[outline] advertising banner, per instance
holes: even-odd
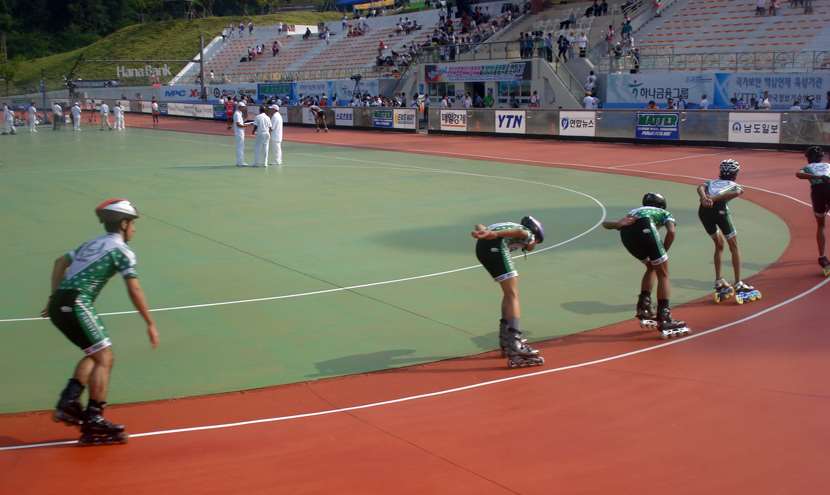
[[[440,112],[440,130],[445,131],[454,131],[467,132],[467,112],[464,110],[442,110]]]
[[[300,81],[295,83],[296,85],[295,91],[298,98],[302,98],[308,96],[316,96],[320,97],[328,94],[329,86],[327,81]]]
[[[596,133],[596,112],[590,111],[560,111],[559,126],[559,135],[566,136],[585,136],[594,137]]]
[[[777,113],[762,113],[730,112],[729,117],[729,127],[728,142],[765,143],[779,143],[781,135],[781,114]]]
[[[732,97],[748,105],[752,97],[759,99],[763,98],[763,94],[766,90],[773,109],[789,109],[797,100],[802,107],[808,106],[811,98],[813,109],[823,110],[827,103],[826,95],[830,88],[830,75],[815,72],[811,73],[717,73],[716,77],[713,103],[720,108],[733,108]]]
[[[659,112],[642,112],[637,114],[637,120],[635,137],[639,139],[652,139],[675,140],[679,139],[679,113]]]
[[[212,108],[213,108],[213,118],[216,120],[220,120],[224,121],[227,120],[226,110],[224,105],[218,104],[214,104]]]
[[[176,116],[193,116],[193,105],[184,103],[167,103],[168,110],[168,114]]]
[[[393,109],[372,109],[372,126],[379,128],[393,128],[394,122],[394,114]]]
[[[117,100],[117,102],[121,104],[122,108],[126,109],[127,111],[130,107],[130,101],[128,100]]]
[[[334,108],[335,120],[335,125],[338,127],[344,126],[347,127],[352,127],[354,119],[353,114],[353,108]]]
[[[687,101],[689,109],[698,108],[699,102],[705,94],[711,102],[714,89],[715,73],[698,73],[654,72],[656,73],[622,74],[609,74],[607,78],[607,84],[605,108],[645,108],[649,101],[653,101],[664,109],[668,97],[673,98],[675,102],[682,98]]]
[[[454,82],[510,81],[531,80],[531,62],[527,61],[496,64],[483,64],[467,65],[445,64],[425,64],[425,78],[427,83]]]
[[[257,91],[258,101],[264,101],[272,97],[279,97],[285,100],[287,96],[290,101],[294,101],[294,84],[289,82],[284,82],[280,83],[265,83],[257,85]]]
[[[205,118],[212,119],[214,115],[213,110],[213,106],[206,104],[194,104],[193,107],[193,116],[197,118]]]
[[[496,110],[495,115],[495,133],[520,134],[525,134],[526,130],[526,112],[521,110]]]
[[[394,128],[399,129],[409,129],[413,130],[416,129],[416,111],[413,109],[394,109]]]
[[[146,101],[142,101],[141,104],[140,109],[141,113],[152,113],[152,111],[151,102]]]
[[[313,114],[309,108],[307,107],[303,107],[301,108],[302,112],[302,123],[305,124],[315,124],[315,119]]]

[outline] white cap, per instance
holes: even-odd
[[[274,104],[271,104],[269,108],[273,110],[279,111],[280,107],[278,105]]]
[[[247,106],[245,102],[243,101],[241,101],[237,103],[237,106],[241,107],[245,107]]]

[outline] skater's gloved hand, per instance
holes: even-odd
[[[700,202],[703,207],[709,208],[713,206],[713,201],[708,197],[703,197]]]

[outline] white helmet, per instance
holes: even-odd
[[[96,207],[95,212],[101,223],[107,224],[120,222],[122,220],[130,220],[138,218],[139,214],[137,210],[129,200],[122,198],[112,198],[104,201]]]
[[[724,180],[734,180],[740,170],[740,165],[738,161],[733,159],[728,159],[722,161],[720,165],[720,178]]]

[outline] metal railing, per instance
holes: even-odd
[[[639,70],[688,71],[748,71],[789,72],[830,70],[830,50],[818,51],[747,52],[719,53],[655,53],[641,52],[639,58]],[[628,71],[637,65],[634,57],[629,54],[619,59],[607,56],[600,59],[599,69],[610,72]]]

